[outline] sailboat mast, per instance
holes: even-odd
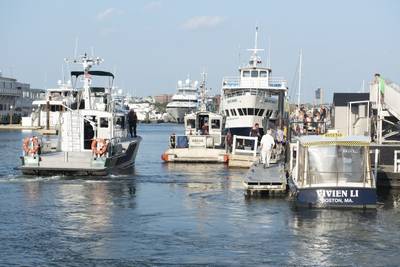
[[[299,62],[299,79],[298,88],[298,92],[297,97],[298,95],[297,101],[297,105],[299,109],[300,106],[300,102],[301,90],[301,86],[302,70],[302,49],[300,49]]]

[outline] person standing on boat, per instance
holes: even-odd
[[[136,133],[137,121],[137,116],[134,110],[132,109],[129,110],[128,116],[129,130],[131,137],[137,137]]]
[[[271,129],[268,129],[266,134],[262,137],[261,142],[261,157],[262,165],[263,163],[265,169],[266,165],[268,168],[270,165],[270,159],[272,154],[272,150],[275,144],[274,138],[272,137],[272,133]]]

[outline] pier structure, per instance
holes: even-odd
[[[400,86],[397,84],[383,77],[379,74],[375,74],[374,78],[370,85],[369,99],[358,101],[349,101],[347,105],[347,112],[345,121],[347,121],[347,135],[363,135],[371,137],[372,142],[371,149],[376,149],[379,151],[377,160],[378,164],[377,183],[378,187],[400,188],[400,104]],[[374,158],[371,162],[375,162]]]

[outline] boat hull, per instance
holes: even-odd
[[[140,136],[129,141],[124,152],[106,158],[102,157],[94,159],[90,152],[85,152],[80,154],[80,158],[75,157],[73,161],[73,152],[59,152],[40,155],[40,158],[36,159],[32,159],[32,157],[21,157],[22,163],[21,167],[19,168],[24,175],[68,175],[79,176],[77,175],[102,176],[107,175],[113,172],[130,168],[134,166],[136,157],[139,147],[139,145],[142,139]]]
[[[187,114],[191,113],[191,112],[196,110],[196,107],[167,107],[166,112],[178,123],[183,123],[184,121],[184,116]]]
[[[323,187],[301,188],[297,188],[291,184],[290,186],[291,196],[296,206],[302,207],[319,208],[375,208],[377,203],[376,188],[354,187]]]

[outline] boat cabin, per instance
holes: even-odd
[[[222,140],[223,120],[223,116],[221,115],[209,112],[197,112],[195,113],[188,114],[184,117],[185,135],[208,135],[213,137],[214,141],[214,145],[218,146],[222,144]]]

